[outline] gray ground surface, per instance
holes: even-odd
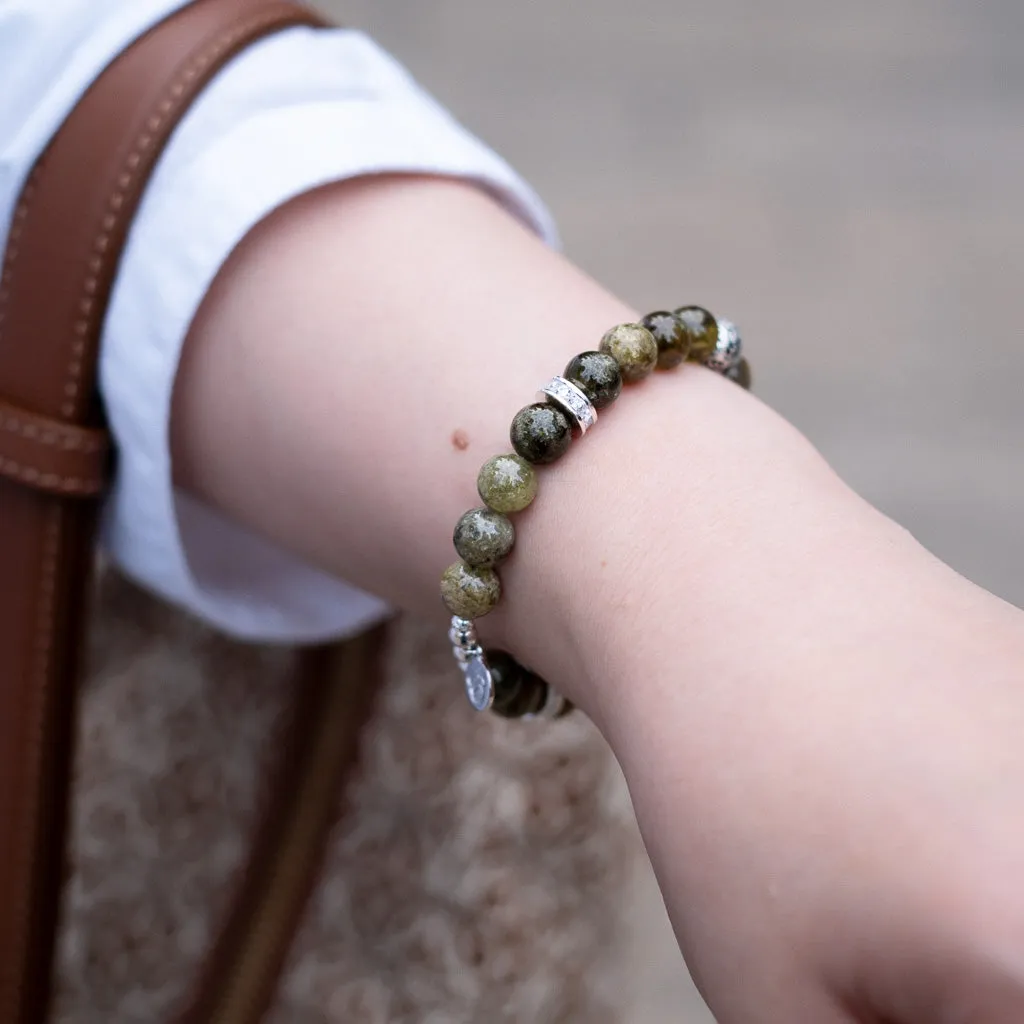
[[[758,393],[803,429],[849,481],[963,573],[1019,604],[1024,603],[1024,473],[1022,278],[1024,265],[1024,4],[1017,0],[773,0],[552,0],[514,3],[474,0],[335,0],[327,5],[348,23],[364,27],[401,59],[451,108],[526,174],[556,211],[570,255],[639,308],[692,300],[730,314],[741,326],[754,360]],[[684,979],[652,883],[645,879],[635,958],[642,1005],[633,1019],[649,1024],[710,1021]]]

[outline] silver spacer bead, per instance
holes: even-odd
[[[475,627],[472,621],[456,616],[452,618],[448,636],[454,646],[464,647],[477,645],[477,639]]]
[[[742,353],[742,342],[738,329],[735,324],[728,320],[717,317],[718,339],[715,350],[707,360],[705,366],[719,373],[726,373],[739,363]]]
[[[582,390],[572,382],[557,375],[539,393],[540,397],[548,399],[561,408],[573,418],[582,435],[597,422],[597,412],[593,405]]]

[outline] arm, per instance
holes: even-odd
[[[963,581],[845,487],[799,434],[759,402],[708,372],[689,369],[655,376],[622,396],[591,437],[542,474],[539,500],[518,522],[517,551],[502,574],[507,599],[484,623],[485,640],[509,646],[585,709],[607,736],[623,765],[678,935],[706,995],[722,1021],[1019,1020],[1024,982],[1024,908],[1015,888],[1024,859],[1024,823],[1014,810],[1024,777],[1021,614]],[[480,462],[506,448],[508,423],[540,383],[633,312],[535,240],[487,198],[465,186],[424,178],[376,178],[321,190],[286,207],[251,234],[222,271],[193,326],[178,378],[172,427],[176,477],[204,500],[332,572],[445,623],[436,589],[457,515],[477,503],[473,484]],[[957,1004],[976,1007],[976,1016],[955,1016]]]

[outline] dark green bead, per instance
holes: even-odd
[[[543,707],[547,696],[547,685],[542,679],[523,667],[507,652],[499,650],[487,650],[486,655],[487,663],[492,675],[495,691],[494,700],[491,710],[504,718],[520,718],[526,715],[538,713]]]
[[[658,348],[657,365],[659,369],[669,369],[677,366],[685,360],[690,352],[691,339],[686,327],[679,317],[669,311],[656,311],[644,317],[641,323],[655,338]]]
[[[718,339],[718,329],[716,320],[710,312],[700,306],[686,306],[675,310],[675,314],[682,322],[690,339],[689,359],[703,363],[714,353]]]
[[[724,376],[738,384],[746,390],[750,390],[752,383],[752,374],[750,365],[746,358],[741,358],[739,362],[728,370]]]
[[[530,463],[543,464],[554,462],[568,450],[571,440],[571,426],[567,415],[552,404],[536,403],[522,409],[514,418],[510,432],[511,443],[516,452]]]
[[[441,578],[441,596],[446,606],[452,614],[467,619],[474,619],[487,614],[498,604],[501,594],[500,578],[493,569],[485,567],[472,567],[460,560],[447,568]]]
[[[493,567],[505,559],[514,547],[515,531],[512,522],[504,515],[487,508],[476,508],[465,513],[458,522],[453,535],[453,542],[457,552],[468,565],[478,567]]]
[[[563,376],[581,389],[596,409],[601,409],[611,404],[621,394],[622,384],[622,377],[617,361],[610,355],[595,351],[589,351],[577,355],[566,368]]]

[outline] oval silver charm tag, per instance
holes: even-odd
[[[492,706],[494,698],[494,684],[492,675],[482,655],[475,653],[468,658],[462,666],[466,691],[470,703],[477,711],[486,711]]]

